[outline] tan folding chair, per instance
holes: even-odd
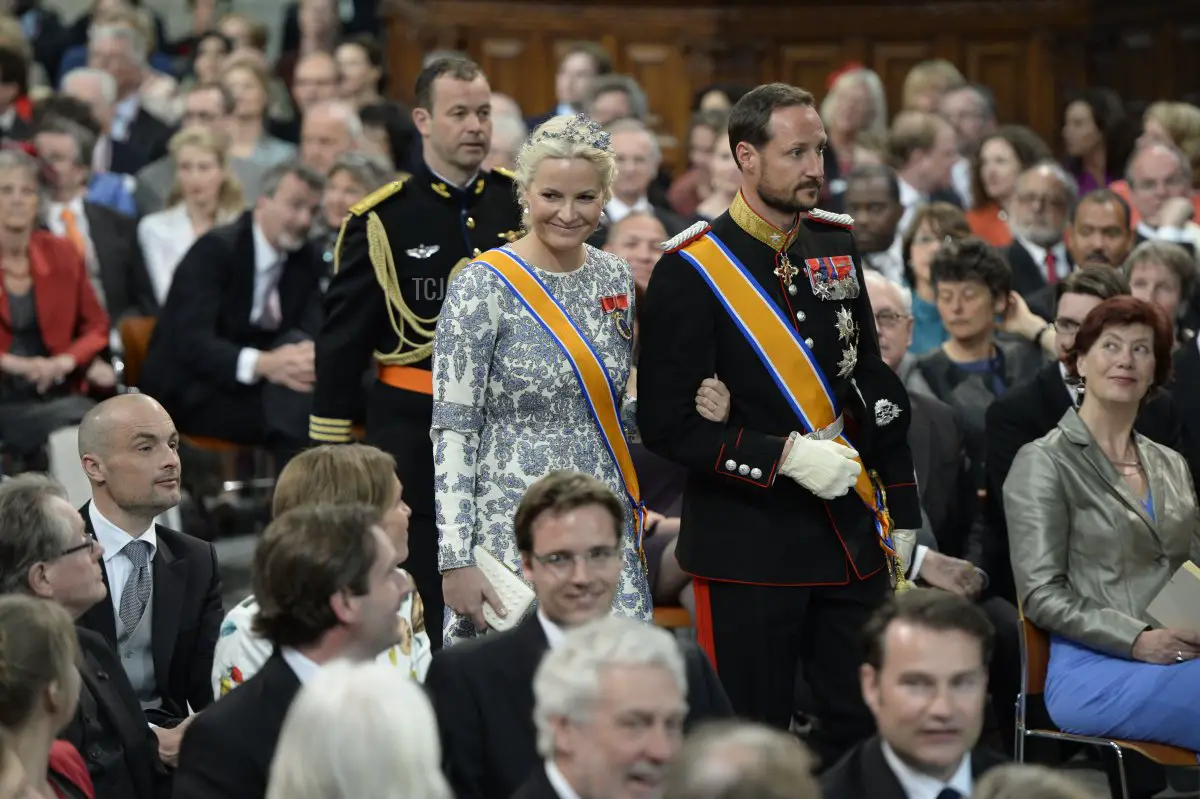
[[[1129,797],[1124,758],[1125,750],[1135,752],[1163,766],[1196,767],[1200,764],[1197,754],[1186,749],[1157,743],[1078,735],[1051,728],[1029,728],[1026,717],[1027,703],[1031,697],[1040,701],[1045,689],[1050,647],[1049,635],[1031,622],[1022,614],[1019,623],[1021,627],[1020,643],[1022,675],[1021,690],[1017,698],[1015,751],[1017,762],[1025,762],[1025,740],[1031,737],[1080,743],[1110,749],[1116,756],[1122,799]]]

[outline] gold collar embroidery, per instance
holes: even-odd
[[[786,252],[795,241],[798,236],[800,228],[799,216],[790,231],[781,230],[761,217],[745,200],[740,189],[729,209],[729,213],[734,222],[745,231],[777,253]]]

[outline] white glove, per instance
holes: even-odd
[[[830,500],[845,495],[855,484],[862,469],[861,464],[855,460],[859,455],[854,449],[842,445],[834,441],[810,439],[794,434],[791,449],[779,471],[824,500]]]
[[[910,572],[913,565],[913,555],[915,551],[917,542],[917,530],[893,529],[891,535],[894,548],[906,572]]]

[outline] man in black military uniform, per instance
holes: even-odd
[[[695,579],[698,637],[711,656],[737,714],[784,728],[790,724],[798,665],[814,695],[817,720],[811,742],[826,765],[874,729],[859,690],[860,628],[892,589],[895,562],[886,555],[874,513],[854,487],[863,464],[879,492],[865,491],[875,502],[884,497],[903,561],[921,521],[907,432],[910,405],[902,384],[882,361],[849,217],[812,209],[821,189],[826,135],[809,93],[786,84],[769,84],[746,94],[730,113],[729,140],[742,173],[742,190],[728,212],[673,239],[652,275],[640,318],[639,429],[648,449],[689,468],[677,548],[678,561]],[[831,393],[835,418],[816,431],[808,429],[720,296],[696,263],[716,251],[714,235],[728,257],[725,275],[739,262],[792,346],[791,355],[811,358],[825,378],[814,376],[806,390]],[[726,424],[707,422],[697,413],[694,385],[715,374],[729,387],[732,405]],[[836,439],[841,432],[862,457]],[[743,316],[741,324],[755,330],[756,319]],[[798,396],[807,387],[785,382]]]
[[[440,647],[443,610],[441,577],[438,570],[430,423],[432,410],[431,352],[435,327],[448,284],[458,268],[476,255],[512,240],[521,226],[510,173],[479,171],[489,149],[492,127],[489,83],[477,65],[464,59],[448,58],[434,61],[418,76],[413,119],[423,138],[423,163],[413,175],[385,186],[354,206],[342,230],[336,254],[336,274],[327,290],[324,325],[316,343],[316,381],[309,437],[316,443],[349,442],[364,372],[374,359],[377,379],[367,391],[366,441],[394,455],[405,498],[412,511],[409,529],[409,558],[406,564],[423,599],[431,642]]]

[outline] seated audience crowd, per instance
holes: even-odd
[[[510,442],[496,420],[541,415],[524,366],[505,357],[544,358],[520,322],[450,282],[470,258],[437,271],[439,242],[389,244],[391,225],[438,228],[415,211],[396,223],[383,203],[407,191],[415,203],[455,202],[454,235],[471,244],[492,203],[508,204],[489,248],[531,235],[508,255],[556,257],[552,217],[565,180],[588,228],[582,279],[521,262],[567,319],[571,293],[600,294],[605,336],[626,349],[620,368],[604,363],[616,428],[635,426],[640,309],[666,241],[746,209],[737,107],[751,87],[714,85],[697,94],[677,175],[644,91],[597,43],[573,43],[557,66],[554,109],[521,108],[460,53],[429,53],[410,108],[387,97],[385,53],[369,3],[304,0],[288,5],[278,60],[269,62],[264,25],[197,0],[189,37],[169,42],[162,19],[133,0],[97,0],[72,27],[32,0],[0,13],[0,87],[0,175],[0,799],[87,797],[91,799],[595,799],[1084,797],[1092,794],[1064,771],[1006,761],[1062,766],[1076,750],[1024,745],[1024,726],[1200,750],[1200,627],[1160,621],[1151,607],[1175,575],[1199,574],[1200,391],[1200,108],[1184,102],[1154,102],[1139,121],[1109,89],[1082,90],[1063,108],[1061,144],[997,116],[993,94],[943,59],[918,63],[905,79],[902,108],[889,110],[880,75],[855,62],[831,75],[818,107],[827,137],[818,205],[853,230],[858,274],[887,378],[901,385],[922,525],[896,590],[836,643],[862,640],[853,699],[871,713],[876,734],[818,759],[808,745],[841,720],[799,672],[787,731],[736,716],[713,653],[708,584],[680,567],[690,473],[628,437],[633,490],[620,496],[600,472],[552,471],[537,442]],[[249,587],[227,609],[213,528],[189,467],[245,469],[252,450],[274,470],[269,517],[255,547]],[[378,431],[392,380],[434,401],[434,458],[408,458]],[[358,314],[419,354],[373,339],[335,390],[354,420],[326,418],[317,374],[345,342],[329,331]],[[1170,772],[1130,752],[1097,757],[1115,791],[1149,798]],[[710,368],[694,399],[702,424],[725,426],[738,402]],[[732,459],[743,436],[735,429],[718,464],[753,488],[765,469]],[[369,265],[370,303],[349,301],[348,252]],[[573,464],[596,463],[592,437],[567,435]],[[533,164],[526,144],[540,127],[559,146]],[[191,506],[208,522],[184,533],[166,521]],[[475,536],[435,552],[447,519]],[[482,380],[474,405],[448,401],[446,391]],[[404,418],[430,447],[427,404]],[[593,272],[627,262],[626,282],[611,286]],[[467,606],[473,636],[442,637]],[[470,474],[447,462],[450,445],[470,454]],[[409,281],[437,304],[406,306]],[[637,614],[612,614],[639,591]],[[402,257],[431,271],[398,274]],[[514,460],[530,485],[501,470]],[[436,325],[446,295],[452,322]],[[477,362],[453,348],[469,340]]]

